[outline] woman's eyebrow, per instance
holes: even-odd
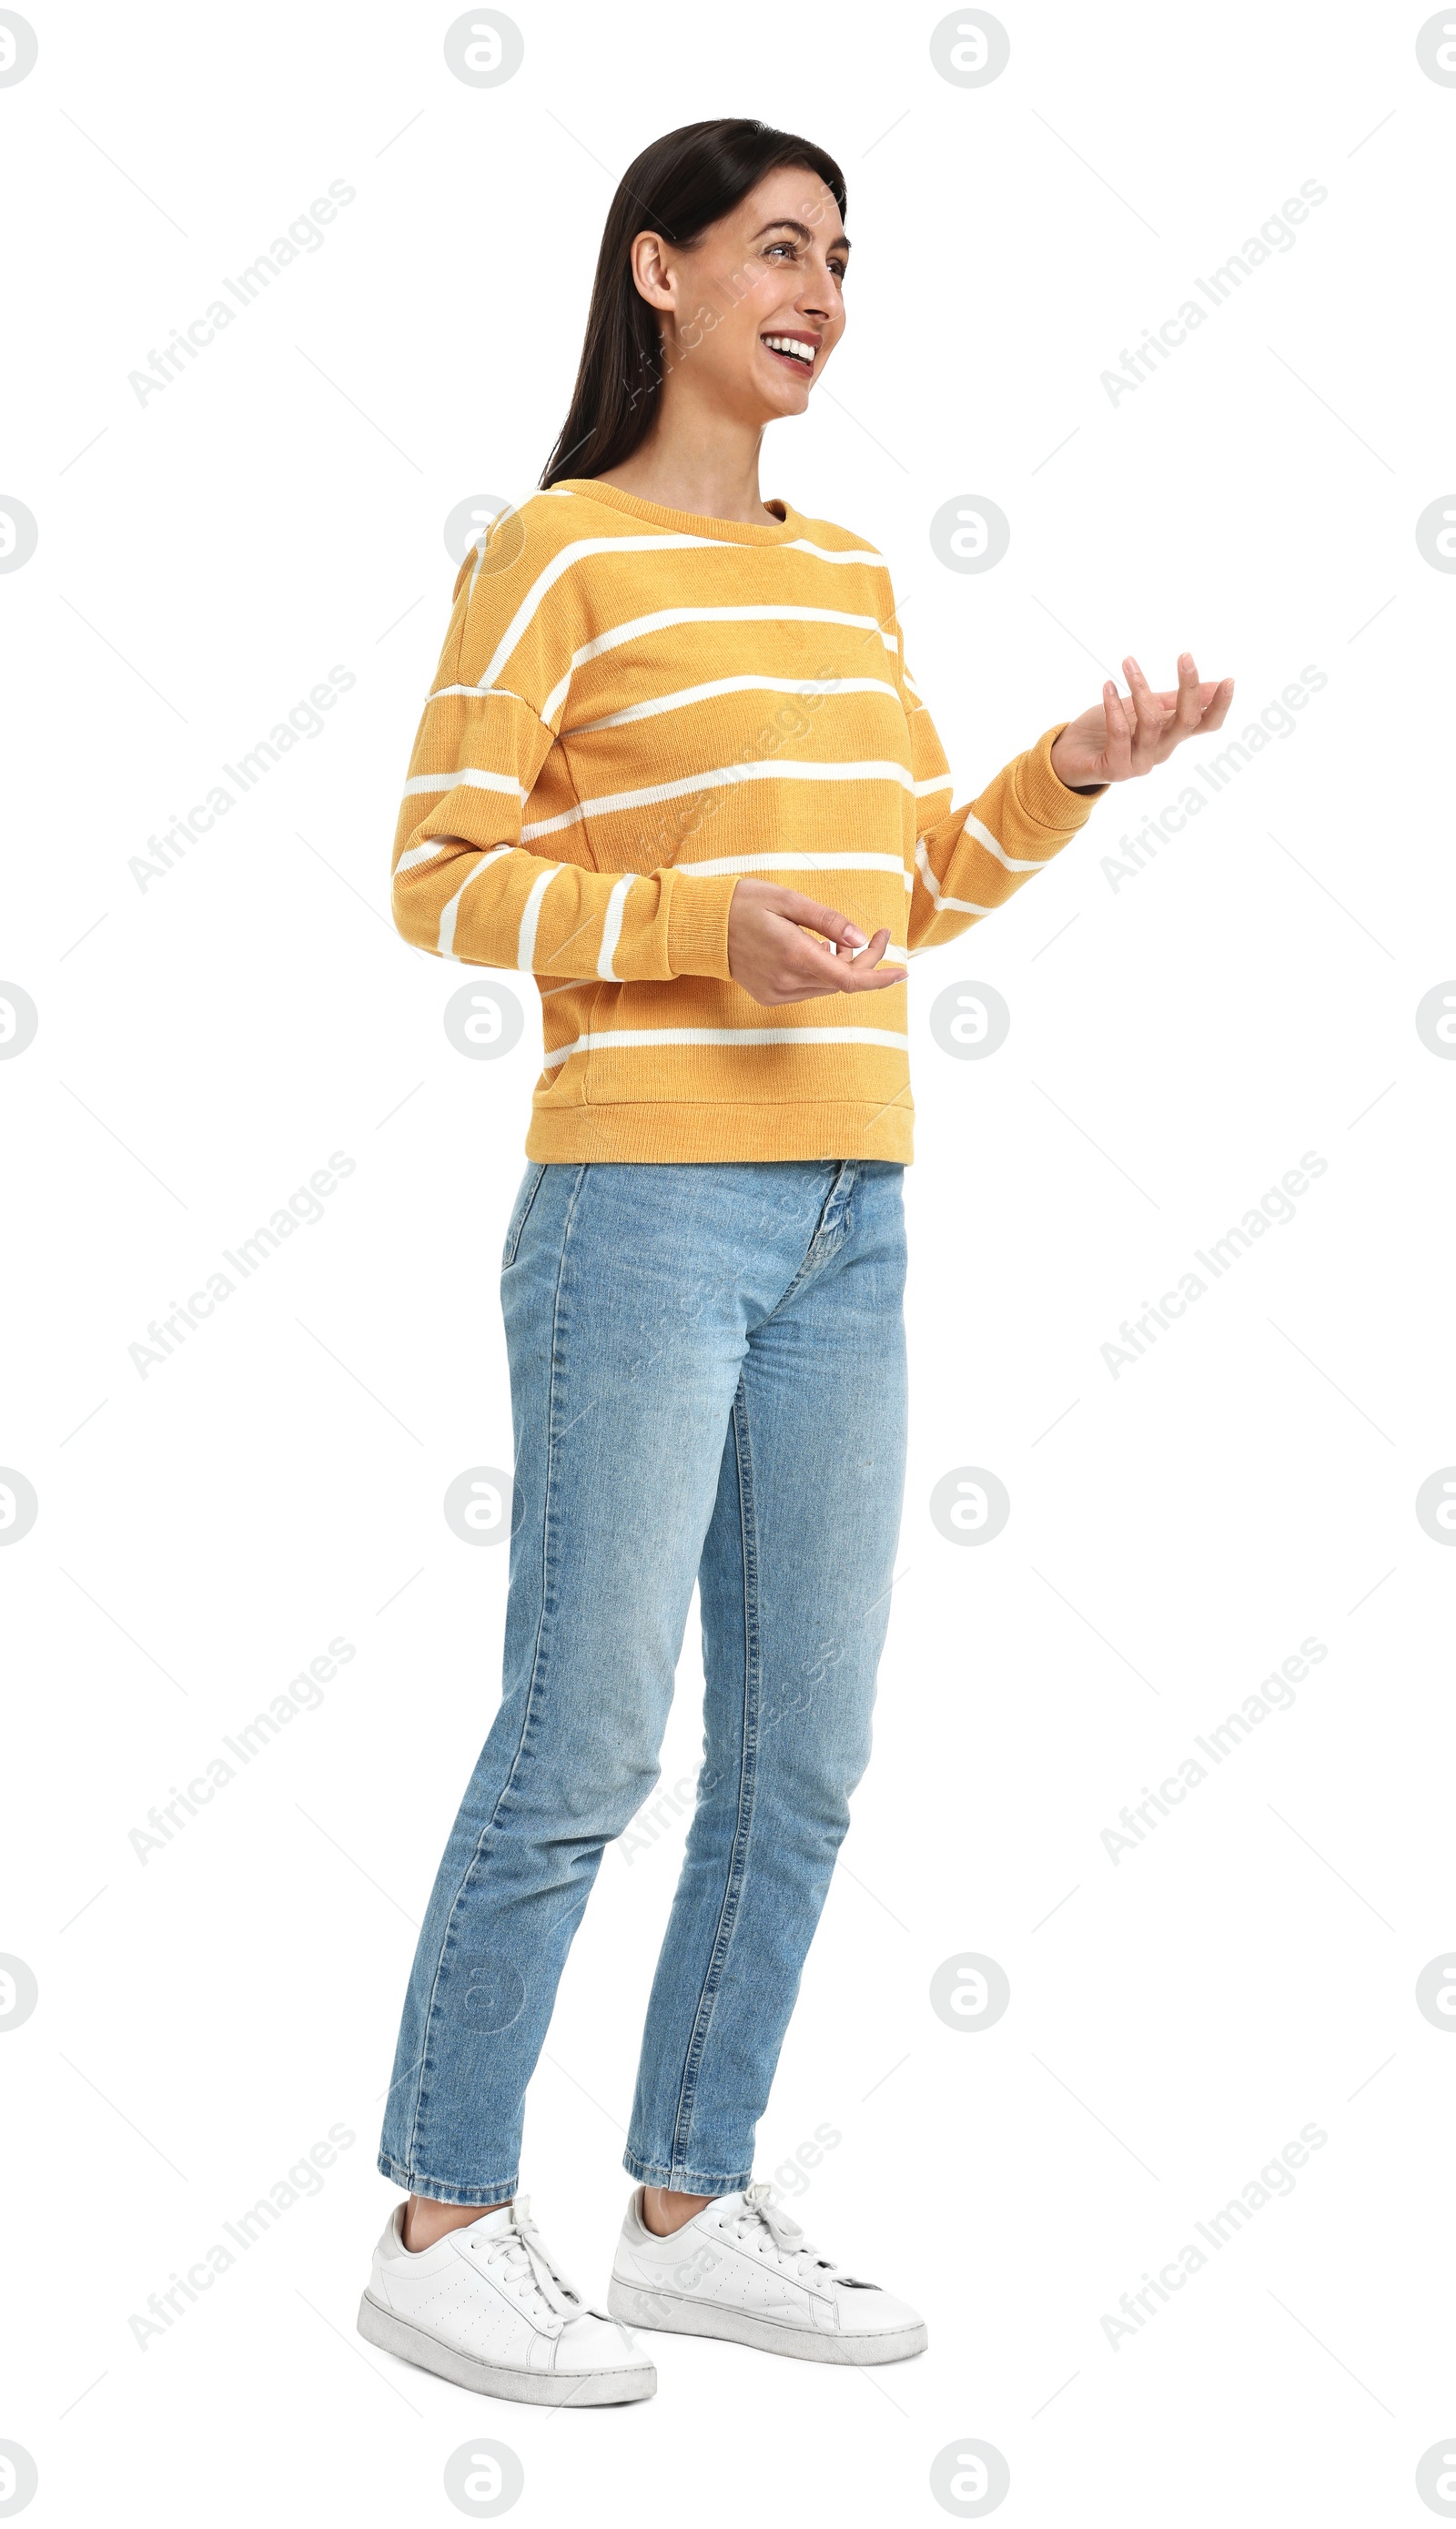
[[[749,240],[750,243],[774,230],[786,229],[792,231],[804,242],[810,242],[813,232],[806,224],[791,218],[781,218],[768,223]],[[841,248],[848,253],[850,249],[850,242],[842,232],[836,238],[831,240],[826,251]]]

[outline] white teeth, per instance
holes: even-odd
[[[764,337],[766,347],[788,353],[798,358],[806,365],[811,365],[815,356],[812,347],[787,338]]]

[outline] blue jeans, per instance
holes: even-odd
[[[532,1163],[508,1229],[501,1278],[516,1457],[502,1699],[450,1837],[421,1931],[405,2001],[377,2165],[404,2188],[450,2203],[491,2205],[515,2192],[524,2093],[547,2032],[559,1978],[603,1854],[652,1793],[694,1582],[699,1583],[706,1688],[704,1756],[684,1860],[651,1992],[624,2164],[639,2180],[712,2196],[749,2183],[755,2134],[870,1743],[870,1714],[889,1612],[906,1452],[902,1163],[831,1159],[702,1163]]]

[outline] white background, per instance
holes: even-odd
[[[1008,6],[1009,68],[980,90],[937,74],[928,15],[773,5],[684,14],[522,7],[523,68],[487,91],[448,72],[445,8],[37,9],[38,65],[0,98],[10,405],[0,488],[39,521],[35,557],[0,581],[10,819],[3,974],[38,1006],[36,1042],[4,1065],[10,1349],[0,1457],[36,1487],[37,1524],[0,1558],[10,1650],[1,1947],[34,1970],[39,2006],[4,2035],[7,2243],[0,2430],[39,2466],[35,2520],[450,2520],[445,2460],[484,2433],[522,2460],[521,2520],[938,2520],[931,2462],[975,2436],[1007,2458],[1006,2522],[1420,2521],[1417,2460],[1455,2426],[1450,2036],[1416,2009],[1418,1971],[1452,1948],[1450,1611],[1456,1557],[1416,1523],[1417,1485],[1456,1457],[1450,1320],[1452,1067],[1417,1038],[1416,1003],[1456,969],[1446,762],[1455,581],[1421,557],[1414,522],[1452,483],[1448,297],[1455,95],[1418,66],[1419,10]],[[1328,682],[1182,836],[1116,888],[1101,863],[1188,780],[1179,764],[1098,804],[1086,833],[983,932],[913,965],[912,1459],[876,1743],[760,2140],[769,2176],[824,2124],[839,2134],[793,2206],[822,2244],[925,2308],[929,2355],[860,2375],[663,2337],[650,2405],[558,2416],[479,2400],[360,2345],[352,2316],[392,2192],[372,2164],[415,1920],[497,1695],[507,1558],[451,1534],[441,1496],[462,1468],[511,1463],[498,1251],[518,1181],[540,1023],[500,1062],[462,1058],[440,1021],[464,973],[410,951],[390,927],[386,876],[399,786],[451,605],[450,510],[528,495],[566,409],[604,213],[627,161],[663,130],[739,112],[809,134],[843,165],[854,247],[848,333],[806,417],[769,435],[761,488],[861,532],[890,559],[910,656],[965,798],[1134,652],[1162,685],[1181,647],[1239,682],[1226,741],[1310,665]],[[682,1838],[681,1802],[605,1858],[530,2099],[524,2183],[569,2272],[600,2297],[628,2180],[619,2166],[642,2011]],[[321,1701],[143,1864],[129,1836],[336,1635],[355,1645]],[[1328,1656],[1206,1784],[1114,1865],[1102,1834],[1310,1634]],[[128,1348],[338,1150],[355,1170],[224,1308],[142,1378]],[[324,240],[144,405],[127,380],[336,179],[355,189]],[[1114,1379],[1100,1349],[1310,1150],[1326,1172],[1182,1320]],[[355,683],[210,835],[143,890],[128,864],[337,664]],[[128,2322],[337,2123],[356,2136],[323,2183],[141,2350]],[[1113,404],[1100,378],[1310,179],[1328,199],[1148,382]],[[1327,2134],[1297,2182],[1114,2349],[1101,2323],[1308,2123]],[[932,1485],[966,1464],[998,1472],[1013,1506],[1001,1536],[970,1551],[932,1525]],[[1013,1022],[993,1059],[955,1060],[930,1035],[932,999],[964,980],[995,984]],[[946,500],[984,495],[1012,522],[1007,558],[984,576],[943,567],[927,529]],[[970,1950],[1005,1968],[1012,2004],[994,2029],[949,2028],[929,2005],[933,1971]],[[699,1736],[694,1617],[662,1782],[691,1778]]]

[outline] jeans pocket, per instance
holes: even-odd
[[[525,1223],[546,1171],[547,1162],[536,1162],[528,1167],[517,1194],[515,1205],[508,1227],[501,1262],[502,1272],[509,1267],[514,1260]]]

